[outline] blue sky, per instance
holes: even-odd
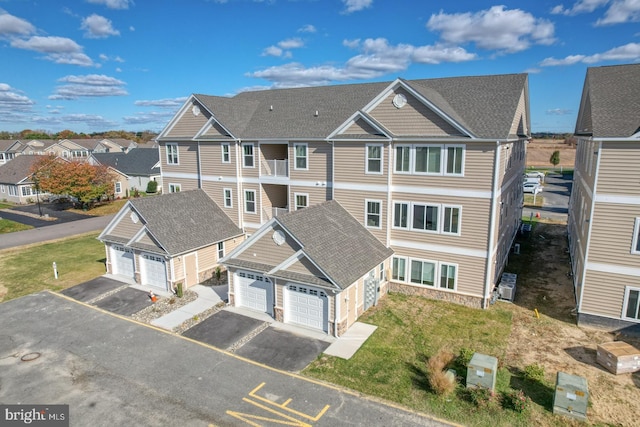
[[[28,129],[55,132],[66,129],[88,133],[115,129],[160,131],[190,94],[231,95],[247,90],[394,80],[398,77],[409,79],[529,72],[532,131],[573,132],[585,74],[587,67],[639,62],[640,56],[640,0],[565,0],[505,1],[459,0],[447,2],[417,0],[0,0],[0,130],[17,131]]]

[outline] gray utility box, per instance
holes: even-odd
[[[479,388],[479,387],[495,391],[495,387],[497,371],[498,360],[496,357],[485,355],[475,352],[468,366],[466,384],[467,388]]]
[[[498,288],[500,299],[505,300],[512,302],[514,301],[516,290],[517,274],[504,272],[501,277],[501,280]]]
[[[587,421],[588,390],[587,380],[583,377],[573,375],[561,372],[557,372],[557,378],[554,399],[553,413],[575,418],[583,421]]]

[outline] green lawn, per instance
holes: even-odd
[[[5,219],[0,219],[0,234],[8,233],[25,230],[32,229],[33,227]]]
[[[0,252],[0,288],[4,287],[8,289],[4,301],[47,289],[58,291],[83,282],[99,276],[105,273],[105,253],[104,244],[97,240],[97,232],[87,235],[71,238],[61,241],[7,250]],[[53,262],[57,263],[58,279],[54,279]]]

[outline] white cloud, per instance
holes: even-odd
[[[133,0],[85,0],[89,3],[94,4],[102,4],[111,9],[128,9],[129,5],[133,5]]]
[[[134,105],[139,106],[152,107],[169,108],[173,109],[181,106],[187,99],[187,97],[179,97],[177,98],[167,98],[155,100],[139,100],[134,102]]]
[[[300,48],[304,46],[304,42],[299,38],[291,38],[278,42],[276,46],[272,45],[264,49],[261,56],[266,56],[283,57],[288,58],[292,57],[291,49]]]
[[[417,47],[409,44],[390,45],[386,39],[382,38],[377,39],[353,40],[345,40],[342,45],[361,50],[360,54],[349,59],[343,66],[323,65],[308,68],[299,63],[291,63],[273,67],[247,74],[248,76],[269,80],[277,87],[292,87],[327,84],[333,81],[345,81],[355,79],[370,79],[390,73],[396,73],[406,70],[412,63],[433,64],[444,62],[459,62],[472,60],[476,58],[476,54],[468,53],[464,48],[439,45]]]
[[[282,56],[283,52],[284,51],[280,48],[276,46],[269,46],[263,50],[262,56],[271,56],[278,57]]]
[[[636,22],[640,21],[640,0],[614,0],[606,12],[604,17],[595,22],[597,26],[623,23],[628,22]]]
[[[308,24],[302,27],[297,30],[298,32],[307,33],[314,33],[317,31],[315,27],[316,26],[310,25],[312,24]]]
[[[550,109],[546,111],[546,114],[551,115],[560,115],[558,116],[568,115],[572,114],[572,110],[568,109],[554,108],[556,109]]]
[[[32,24],[25,20],[9,14],[4,11],[0,8],[0,36],[13,36],[18,35],[25,36],[31,34],[35,32],[35,28]]]
[[[432,15],[426,25],[429,30],[440,32],[443,40],[448,43],[455,44],[475,43],[476,46],[483,49],[503,51],[509,53],[518,52],[529,48],[531,44],[551,44],[555,41],[554,34],[554,25],[550,21],[535,17],[529,13],[519,9],[505,10],[505,6],[494,6],[489,9],[474,13],[447,14],[441,11],[438,15]]]
[[[640,61],[640,43],[628,43],[628,44],[611,49],[605,52],[587,56],[588,55],[571,55],[561,59],[557,59],[552,57],[544,59],[540,64],[542,66],[553,66],[572,65],[578,63],[592,64],[605,61]]]
[[[74,100],[83,97],[93,97],[124,96],[129,94],[124,87],[126,83],[115,78],[104,75],[91,74],[82,76],[72,75],[65,76],[57,81],[66,83],[56,88],[54,94],[50,95],[48,99],[57,100]]]
[[[93,14],[85,18],[84,18],[81,25],[81,29],[86,31],[85,32],[84,36],[88,38],[107,38],[107,37],[121,34],[118,30],[114,29],[110,20],[102,16],[95,14]]]
[[[49,36],[34,36],[27,39],[15,39],[10,42],[11,46],[17,48],[35,51],[46,54],[45,59],[52,61],[56,63],[87,66],[93,65],[93,61],[86,55],[82,52],[83,48],[74,41],[68,38]]]
[[[567,9],[562,5],[558,5],[554,7],[551,11],[552,14],[562,14],[571,16],[584,13],[591,13],[596,9],[600,7],[604,6],[611,0],[577,0],[571,8]]]
[[[30,111],[35,102],[30,99],[19,91],[13,88],[8,84],[4,83],[0,83],[0,110],[3,114],[1,116],[8,112],[25,112]]]
[[[278,46],[284,49],[289,49],[300,48],[304,46],[304,42],[299,38],[290,38],[292,39],[288,39],[278,42]]]
[[[342,0],[345,6],[344,13],[350,13],[362,10],[368,8],[373,4],[373,0]]]
[[[68,123],[79,124],[84,124],[90,129],[114,127],[118,124],[99,115],[83,114],[74,113],[76,114],[70,114],[55,116],[38,116],[31,118],[31,121],[43,125],[67,125]]]
[[[146,124],[157,124],[164,125],[175,115],[175,111],[154,111],[156,112],[137,113],[132,116],[127,116],[123,117],[123,121],[127,124],[133,125]]]

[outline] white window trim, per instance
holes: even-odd
[[[223,206],[226,208],[233,208],[233,192],[231,188],[223,188]],[[227,204],[226,192],[228,191],[229,193],[229,204]]]
[[[242,146],[242,167],[245,168],[255,168],[256,166],[256,153],[255,144],[253,143],[243,143]],[[252,148],[252,160],[253,158],[252,166],[247,166],[246,164],[246,160],[247,156],[244,151],[246,146],[251,146]]]
[[[297,202],[297,196],[305,196],[306,198],[306,202],[307,202],[306,206],[301,206],[300,208],[304,208],[309,207],[309,194],[307,193],[294,193],[294,206],[295,210],[298,210],[299,209]]]
[[[393,167],[394,173],[408,175],[412,174],[413,157],[413,150],[411,144],[397,144],[393,146],[394,158],[394,163]],[[397,148],[401,147],[405,147],[409,149],[409,169],[406,171],[399,171],[397,168],[397,159],[398,157],[397,152]]]
[[[180,164],[179,159],[179,155],[178,144],[174,143],[167,143],[166,146],[166,160],[168,165],[178,165]],[[170,151],[169,147],[174,147],[175,149],[175,157],[176,161],[174,162],[173,162],[169,160],[173,157],[171,156],[170,155]]]
[[[256,191],[254,190],[244,190],[244,211],[245,213],[256,214],[258,210],[257,208]],[[253,197],[254,211],[248,211],[247,208],[247,196],[249,193],[253,193]]]
[[[367,174],[382,175],[384,170],[384,148],[383,144],[365,144],[365,173]],[[380,159],[379,157],[380,165],[380,171],[369,171],[369,147],[379,147],[380,149]],[[371,159],[374,160],[379,160],[377,159]]]
[[[444,147],[443,165],[442,174],[445,176],[464,177],[465,168],[466,150],[466,145],[462,144],[445,144]],[[461,173],[447,173],[446,169],[448,161],[448,148],[461,148],[461,157],[462,155],[461,164]]]
[[[391,226],[393,229],[404,230],[410,230],[411,228],[411,202],[408,201],[394,200],[392,206],[393,207],[392,214],[393,215],[392,219]],[[406,227],[398,226],[395,225],[395,218],[396,220],[395,211],[396,213],[395,208],[396,204],[402,204],[407,205],[407,225]]]
[[[231,163],[230,148],[230,144],[228,143],[222,143],[221,146],[221,162],[224,163]],[[226,153],[228,157],[228,158],[229,159],[225,160],[225,148],[227,149]]]
[[[459,236],[461,235],[462,221],[462,205],[457,205],[441,204],[441,214],[438,215],[441,216],[441,233],[445,235]],[[446,208],[457,209],[458,211],[458,228],[457,232],[451,232],[445,231],[445,212]]]
[[[122,183],[120,181],[116,181],[114,190],[115,194],[121,194],[122,192]]]
[[[633,236],[632,240],[631,253],[632,254],[640,255],[640,251],[635,248],[638,248],[640,237],[640,217],[636,217],[635,220]]]
[[[6,185],[2,184],[0,186],[0,191],[3,193],[5,193],[5,186]]]
[[[429,289],[439,289],[440,273],[439,261],[417,258],[413,258],[409,257],[407,265],[407,283],[411,284],[411,285],[423,287]],[[434,281],[433,285],[428,285],[420,283],[413,282],[411,279],[411,265],[413,261],[432,264],[434,265]]]
[[[391,276],[390,280],[393,280],[402,283],[407,283],[408,274],[407,273],[408,268],[409,264],[408,257],[400,256],[395,256],[395,254],[392,258],[391,263]],[[393,278],[393,261],[395,258],[404,260],[405,264],[404,273],[404,280],[396,279]]]
[[[169,192],[170,193],[180,192],[181,190],[181,184],[171,183],[168,184]],[[174,191],[171,191],[171,190],[173,186]],[[177,191],[174,190],[177,188]]]
[[[365,213],[364,222],[365,227],[371,229],[382,229],[382,223],[383,205],[382,200],[370,199],[365,199],[364,208]],[[370,203],[378,203],[379,205],[379,214],[378,212],[379,220],[379,225],[377,226],[372,226],[368,225],[368,218],[369,214],[368,209],[368,204]]]
[[[222,242],[218,242],[217,247],[217,252],[218,260],[219,260],[224,257],[225,249],[224,241],[220,241]],[[222,252],[222,256],[221,254]]]
[[[410,218],[409,229],[413,231],[418,232],[433,234],[441,234],[442,226],[442,205],[437,203],[419,202],[412,202],[410,208]],[[437,216],[437,221],[435,230],[413,228],[414,210],[414,206],[419,206],[417,205],[427,207],[435,207],[438,209]]]
[[[628,300],[630,291],[636,291],[640,292],[640,287],[625,286],[625,288],[621,318],[627,321],[636,322],[640,322],[640,319],[627,317],[626,315],[628,307]]]
[[[445,145],[439,144],[415,144],[411,146],[412,157],[411,155],[412,160],[410,165],[410,169],[412,174],[420,175],[437,176],[442,176],[446,165],[445,161],[446,155]],[[417,156],[416,154],[416,148],[422,148],[425,147],[436,147],[440,148],[440,159],[439,172],[420,172],[415,170]]]
[[[391,275],[389,279],[399,283],[404,283],[415,286],[446,292],[457,292],[459,273],[459,266],[457,263],[445,262],[419,258],[400,256],[393,255],[391,259],[391,263],[390,267]],[[411,265],[413,261],[434,264],[434,284],[433,286],[417,283],[411,281]],[[441,279],[441,272],[442,266],[455,266],[454,288],[450,289],[442,286]],[[405,281],[393,278],[393,259],[403,259],[405,262],[405,272],[404,270]]]
[[[442,291],[447,291],[454,292],[457,290],[459,266],[455,263],[445,262],[440,262],[438,268],[438,289]],[[447,287],[443,286],[442,281],[442,270],[441,272],[443,266],[447,266],[447,267],[451,266],[455,267],[455,274],[453,278],[454,282],[454,286],[452,290]]]
[[[309,170],[309,155],[308,144],[306,143],[294,143],[293,146],[293,162],[294,170]],[[305,167],[301,168],[297,166],[297,162],[298,158],[296,148],[299,146],[304,146],[305,148]]]

